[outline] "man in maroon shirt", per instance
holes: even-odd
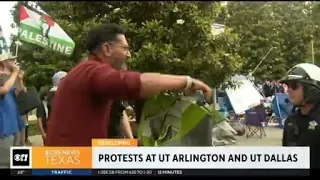
[[[86,47],[90,54],[87,61],[82,62],[72,69],[60,83],[54,97],[52,110],[48,124],[48,130],[47,134],[46,145],[51,146],[91,146],[91,138],[106,138],[108,134],[108,127],[110,119],[110,113],[111,105],[114,99],[121,100],[130,100],[157,94],[165,90],[181,89],[194,90],[203,90],[209,100],[212,95],[211,88],[200,81],[187,76],[164,75],[157,73],[142,73],[130,71],[121,71],[120,69],[123,63],[125,63],[130,56],[129,47],[125,37],[125,31],[119,26],[115,24],[104,24],[89,31],[87,39]]]

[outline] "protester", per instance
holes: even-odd
[[[130,124],[128,114],[127,116],[126,110],[130,110],[130,107],[128,103],[127,102],[123,102],[119,100],[115,100],[112,105],[110,113],[110,116],[109,133],[108,137],[111,138],[125,138],[123,137],[130,138],[134,138],[133,135]],[[120,69],[124,71],[128,70],[126,64],[122,64],[124,65]]]
[[[282,83],[283,93],[286,93],[287,95],[288,91],[288,86],[287,85],[283,83],[283,85]]]
[[[15,145],[18,146],[26,146],[28,139],[27,131],[28,123],[28,117],[27,112],[26,114],[20,115],[21,122],[20,125],[20,131],[16,134],[15,139]],[[19,73],[22,79],[24,76],[24,70],[23,72],[20,68],[20,73]]]
[[[25,133],[25,143],[27,146],[31,146],[32,145],[29,139],[29,118],[30,112],[28,112],[25,118],[26,118],[26,122]]]
[[[270,82],[271,81],[265,81],[264,85],[263,83],[263,89],[262,87],[263,91],[265,97],[269,97],[273,95],[274,91],[272,90],[272,86]]]
[[[24,146],[31,145],[31,143],[28,138],[28,125],[29,127],[28,120],[28,113],[24,115],[19,116],[22,121],[20,121],[24,124],[20,125],[20,132],[16,134],[16,141],[15,145],[18,146]]]
[[[60,71],[56,73],[55,73],[53,77],[52,78],[52,82],[53,86],[50,90],[50,92],[55,92],[58,88],[58,86],[60,82],[67,74],[68,73],[64,71]]]
[[[124,136],[127,138],[131,138],[130,139],[134,138],[133,132],[131,126],[130,122],[130,118],[127,112],[134,112],[133,108],[126,102],[122,102],[124,103],[122,104],[125,108],[124,112],[123,110],[121,125],[122,125],[121,127],[124,132]]]
[[[55,95],[55,93],[58,88],[60,81],[68,74],[64,71],[60,71],[56,73],[55,73],[53,77],[52,76],[52,81],[53,87],[51,88],[49,94],[48,92],[47,101],[48,114],[50,114],[52,105],[53,99]]]
[[[312,64],[304,63],[296,66],[291,69],[284,78],[282,82],[287,84],[288,88],[288,93],[290,102],[295,106],[294,113],[287,118],[284,125],[283,138],[283,146],[310,146],[310,168],[320,168],[320,135],[319,137],[320,131],[319,127],[320,121],[320,68]]]
[[[91,30],[88,34],[88,38],[86,43],[86,47],[90,54],[87,61],[81,62],[71,70],[60,84],[56,92],[51,114],[48,123],[48,127],[46,145],[53,146],[91,146],[91,140],[94,138],[104,138],[109,135],[108,128],[110,121],[110,111],[113,100],[130,100],[157,94],[164,90],[182,89],[193,90],[203,90],[209,100],[212,95],[212,89],[202,82],[186,76],[167,75],[156,73],[142,73],[130,71],[120,71],[122,64],[126,62],[131,55],[129,51],[129,47],[125,35],[125,31],[119,26],[115,24],[105,24]]]
[[[47,121],[49,116],[48,105],[47,97],[49,92],[48,93],[48,89],[45,87],[40,90],[40,98],[42,103],[40,105],[37,109],[36,113],[38,125],[38,127],[41,133],[43,141],[43,144],[45,144],[46,134],[47,125]]]
[[[111,138],[123,138],[125,137],[130,139],[134,137],[133,136],[129,120],[129,118],[126,112],[126,108],[127,108],[121,101],[117,100],[112,104],[112,105],[110,113],[110,121],[109,128],[108,133],[109,131],[108,137]]]
[[[274,87],[275,85],[274,90],[275,88],[275,93],[284,93],[284,91],[283,87],[279,81],[277,81],[276,83],[275,81]]]
[[[26,146],[26,141],[27,141],[26,137],[26,133],[27,119],[27,115],[25,114],[20,116],[21,121],[20,128],[19,126],[20,131],[16,134],[15,139],[16,137],[15,141],[15,145],[18,146]]]
[[[14,145],[15,139],[15,133],[19,132],[20,125],[22,125],[18,109],[15,98],[16,98],[16,94],[25,89],[22,79],[19,67],[15,61],[16,57],[14,57],[8,54],[2,54],[0,57],[0,65],[2,73],[9,74],[8,80],[2,79],[0,90],[0,96],[1,94],[0,101],[0,168],[10,168],[10,147]],[[16,83],[16,87],[14,87],[15,81]]]

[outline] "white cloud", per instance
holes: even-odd
[[[13,18],[10,12],[10,11],[12,8],[17,2],[18,1],[1,1],[0,4],[0,24],[2,28],[3,32],[3,34],[9,46],[11,44],[10,37],[11,33],[16,34],[17,34],[17,29],[15,29],[11,28],[11,24],[13,23]]]

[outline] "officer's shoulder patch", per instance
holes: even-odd
[[[317,121],[314,120],[309,122],[309,126],[308,129],[315,130],[316,126],[318,126],[318,125]]]

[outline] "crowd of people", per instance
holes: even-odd
[[[265,97],[270,97],[274,95],[276,93],[287,93],[288,87],[285,83],[281,83],[278,81],[272,80],[274,81],[265,81],[260,88],[261,88],[262,91]]]
[[[256,82],[254,83],[257,88],[261,94],[265,97],[271,97],[276,93],[288,93],[288,87],[285,83],[281,83],[280,80],[276,81],[277,80],[273,80],[271,81],[267,80],[263,82]]]
[[[126,109],[133,108],[127,104],[129,100],[143,101],[143,98],[168,90],[178,89],[188,91],[202,90],[208,101],[212,101],[212,89],[201,81],[186,75],[174,75],[155,73],[144,73],[128,70],[125,62],[131,58],[129,46],[125,36],[125,31],[121,26],[114,24],[105,24],[94,28],[87,33],[86,48],[90,55],[78,64],[67,73],[62,71],[56,73],[53,77],[53,87],[49,89],[43,88],[40,92],[41,104],[37,109],[38,122],[45,146],[91,146],[92,138],[117,138],[122,137],[133,138]],[[319,138],[320,128],[309,129],[312,123],[316,128],[320,121],[320,68],[311,64],[300,64],[291,69],[285,77],[279,83],[286,84],[285,88],[275,83],[266,82],[262,88],[266,96],[278,91],[288,91],[291,104],[295,105],[296,111],[288,119],[285,124],[283,140],[283,146],[310,146],[311,150],[312,167],[319,167],[320,157],[320,142]],[[15,98],[19,92],[27,90],[23,84],[23,72],[14,60],[16,57],[1,56],[0,62],[2,71],[10,77],[3,82],[0,91],[1,96],[0,105],[0,120],[3,125],[0,129],[0,167],[9,167],[9,152],[10,146],[19,145],[17,138],[19,133],[24,132],[26,123],[18,112]],[[142,113],[135,109],[136,118]],[[314,133],[310,132],[315,129]]]

